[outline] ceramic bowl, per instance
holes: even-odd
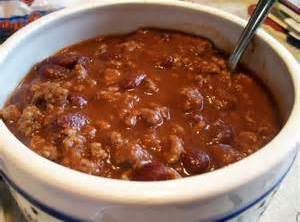
[[[299,139],[299,92],[300,86],[299,82],[300,70],[296,61],[288,51],[263,30],[259,30],[247,52],[242,62],[250,69],[269,87],[275,98],[284,120],[284,126],[277,136],[260,150],[243,160],[213,172],[182,179],[158,182],[135,182],[110,179],[92,176],[66,168],[41,157],[22,144],[8,129],[0,120],[0,164],[1,174],[28,220],[41,222],[68,221],[135,222],[167,222],[196,222],[225,221],[254,222],[259,218],[293,163],[297,151],[296,146]],[[120,1],[112,0],[90,4],[53,13],[32,23],[15,34],[2,45],[0,51],[0,107],[4,105],[11,93],[34,64],[44,59],[64,47],[102,34],[127,33],[141,27],[153,27],[173,29],[191,33],[211,39],[217,47],[228,52],[232,50],[246,22],[237,17],[219,10],[191,3],[186,3],[178,1],[156,0],[138,1],[134,0]]]

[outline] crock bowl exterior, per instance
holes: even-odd
[[[296,146],[299,135],[297,126],[300,122],[296,114],[299,110],[299,78],[297,74],[298,64],[288,51],[261,29],[245,56],[248,66],[259,74],[263,72],[260,78],[269,86],[277,101],[287,122],[281,132],[264,148],[243,160],[222,169],[198,176],[170,181],[154,182],[138,182],[115,180],[87,175],[56,164],[39,156],[25,146],[11,134],[2,121],[0,121],[0,172],[24,214],[29,221],[49,222],[62,221],[136,222],[163,222],[167,221],[178,222],[204,222],[217,221],[252,222],[257,221],[295,160],[297,151]],[[32,66],[61,48],[85,39],[91,38],[101,34],[130,32],[139,27],[155,27],[179,30],[203,36],[213,40],[216,46],[228,52],[231,51],[245,22],[235,16],[207,7],[190,3],[163,0],[139,1],[135,0],[119,1],[115,0],[90,4],[82,7],[63,10],[49,15],[22,29],[8,40],[0,50],[0,65],[1,69],[0,82],[0,105],[4,104],[9,95]]]
[[[263,194],[249,202],[247,197],[252,196],[252,192],[244,190],[237,190],[233,193],[227,196],[227,200],[225,201],[217,198],[214,202],[203,207],[203,201],[196,201],[195,203],[189,204],[182,203],[182,205],[177,207],[172,206],[172,205],[160,207],[147,207],[119,205],[105,205],[99,204],[99,210],[90,215],[73,216],[73,211],[68,212],[62,209],[51,208],[47,206],[47,200],[38,201],[32,197],[29,193],[24,193],[21,187],[18,187],[3,174],[2,175],[8,186],[13,196],[27,221],[32,222],[60,222],[64,221],[71,222],[92,221],[98,222],[129,222],[152,221],[152,217],[161,222],[170,221],[191,221],[208,222],[254,222],[258,221],[266,209],[273,197],[276,193],[282,181],[288,172],[293,162],[292,161],[285,173],[278,178],[276,183],[268,190],[262,190]],[[223,205],[233,205],[233,211],[224,213],[222,216],[218,215],[213,214],[219,211],[212,212],[212,217],[208,219],[197,219],[203,210],[209,210],[211,206],[222,208]],[[76,211],[81,212],[82,208],[74,209]],[[240,207],[245,203],[248,203],[244,207]],[[69,199],[70,203],[75,200]],[[243,195],[239,195],[242,191]],[[60,196],[60,198],[64,198],[64,196]],[[58,201],[58,206],[60,205]]]

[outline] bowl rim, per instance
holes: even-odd
[[[297,128],[300,118],[297,114],[300,110],[300,89],[299,66],[297,62],[290,52],[271,36],[261,29],[257,32],[256,36],[267,43],[280,57],[288,69],[294,89],[294,102],[292,110],[286,123],[282,128],[279,134],[270,142],[258,151],[242,160],[228,166],[212,172],[190,177],[174,180],[149,182],[127,181],[94,176],[79,172],[62,166],[44,158],[34,152],[19,141],[8,129],[2,121],[0,121],[0,151],[2,152],[4,163],[7,158],[16,165],[22,166],[22,170],[38,180],[42,181],[50,187],[54,188],[66,193],[71,193],[94,200],[98,200],[116,203],[158,205],[187,202],[198,200],[210,199],[222,194],[232,191],[265,174],[281,162],[288,155],[289,155],[299,141],[299,134]],[[178,7],[182,9],[208,13],[222,18],[240,26],[245,26],[246,21],[232,14],[204,5],[188,2],[161,0],[147,0],[143,1],[135,0],[114,0],[109,1],[90,3],[83,5],[65,9],[50,14],[30,24],[19,31],[9,38],[0,48],[0,66],[13,52],[15,47],[31,36],[38,32],[40,28],[57,22],[74,15],[78,15],[87,11],[102,7],[107,7],[115,5],[142,4],[146,7],[150,5],[158,5],[162,7]],[[220,178],[226,178],[226,182],[220,183]],[[279,149],[282,147],[287,147],[284,149]],[[260,167],[264,164],[264,168]]]

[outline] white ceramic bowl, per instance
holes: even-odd
[[[256,221],[264,210],[268,201],[290,168],[296,155],[296,145],[299,138],[299,88],[299,67],[292,55],[273,38],[260,29],[243,60],[272,91],[280,108],[285,124],[280,133],[262,149],[241,161],[219,170],[205,174],[177,180],[158,182],[132,182],[96,177],[71,170],[47,160],[34,153],[13,136],[0,120],[0,163],[1,173],[27,218],[33,221],[61,221],[146,222],[171,222],[238,221]],[[199,5],[174,1],[132,1],[110,1],[96,3],[81,7],[59,11],[37,21],[21,30],[4,43],[0,51],[0,107],[4,104],[10,94],[34,64],[49,56],[63,47],[101,34],[130,32],[140,27],[154,27],[175,29],[203,36],[213,40],[217,47],[230,52],[246,22],[225,12]]]

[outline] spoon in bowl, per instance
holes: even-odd
[[[234,72],[239,61],[241,57],[247,48],[255,33],[257,29],[264,20],[265,19],[276,0],[259,0],[259,1],[248,23],[242,33],[232,53],[229,58],[228,64],[231,71]]]

